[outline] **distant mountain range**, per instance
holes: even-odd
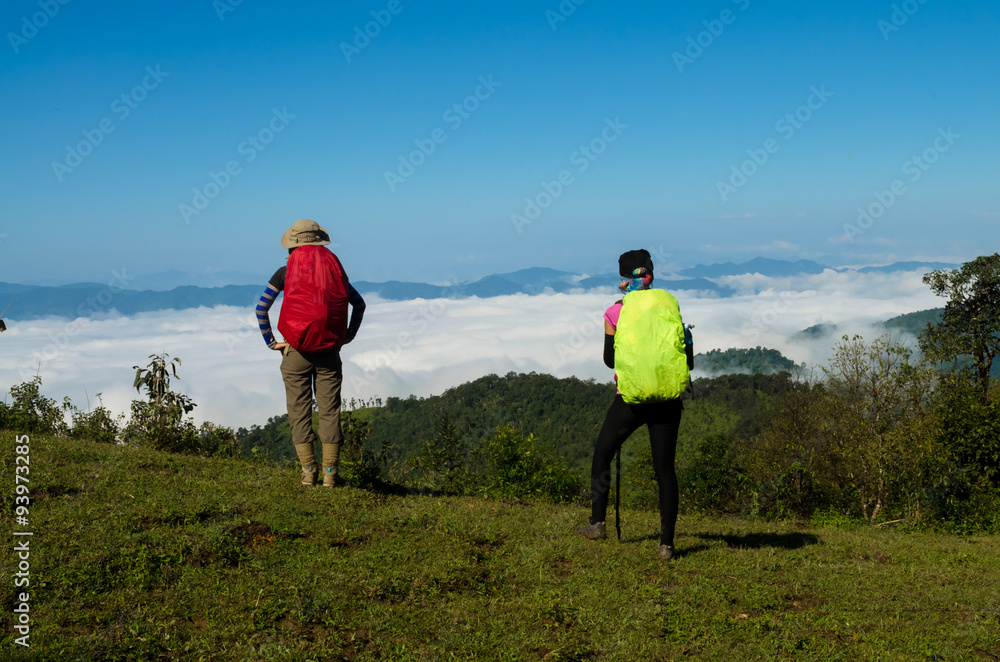
[[[591,276],[583,276],[547,268],[536,267],[508,273],[491,275],[474,282],[444,286],[421,283],[392,281],[381,283],[358,281],[352,283],[361,294],[373,293],[386,300],[409,300],[417,298],[458,298],[474,296],[484,298],[516,294],[565,293],[576,291],[603,290],[614,292],[621,278],[616,274],[606,274]],[[657,280],[659,287],[671,290],[711,292],[721,297],[731,296],[733,291],[730,287],[718,284],[703,278]]]
[[[682,270],[678,273],[683,276],[703,278],[716,278],[749,274],[758,274],[770,277],[776,277],[806,274],[819,274],[831,267],[807,260],[800,260],[793,262],[758,257],[745,263],[735,264],[731,262],[709,265],[700,265]]]
[[[758,257],[744,263],[736,264],[731,262],[709,265],[699,265],[681,270],[679,275],[691,278],[719,278],[749,274],[758,274],[768,277],[781,277],[808,274],[821,274],[827,269],[839,272],[857,271],[859,273],[890,273],[902,271],[953,269],[961,265],[936,262],[899,262],[884,266],[872,266],[860,268],[842,267],[835,268],[807,260],[800,260],[793,262]]]
[[[171,309],[179,310],[224,305],[253,307],[262,292],[264,284],[208,286],[185,285],[166,290],[156,289],[155,285],[184,279],[183,271],[160,274],[129,280],[129,289],[97,283],[79,283],[57,286],[38,286],[0,282],[0,306],[4,299],[15,302],[5,316],[10,320],[27,320],[50,316],[71,318],[96,316],[114,311],[124,315]],[[581,275],[547,268],[536,267],[508,273],[490,275],[473,282],[448,285],[395,281],[381,282],[356,281],[352,283],[360,293],[394,301],[439,298],[492,297],[516,294],[564,293],[600,290],[614,293],[619,280],[618,274]],[[716,283],[713,279],[752,273],[773,277],[821,273],[830,267],[806,260],[792,262],[762,258],[740,264],[729,263],[697,266],[682,270],[677,276],[657,280],[658,286],[673,291],[693,291],[722,298],[733,296],[734,290],[724,283]],[[902,262],[893,265],[855,269],[859,273],[889,273],[897,271],[930,270],[959,266],[940,263]],[[239,272],[219,272],[218,279],[230,277]],[[852,269],[839,268],[835,271],[848,271]]]

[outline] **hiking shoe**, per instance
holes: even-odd
[[[303,467],[303,473],[302,480],[301,484],[307,486],[315,486],[317,482],[316,468],[312,466]]]
[[[658,558],[662,561],[669,561],[673,558],[674,550],[672,546],[661,544],[658,548],[657,554]]]
[[[345,485],[346,481],[337,473],[333,473],[333,469],[328,467],[324,469],[323,487],[337,487]]]
[[[601,522],[594,524],[588,523],[576,529],[576,533],[592,540],[603,539],[607,538],[605,523]]]

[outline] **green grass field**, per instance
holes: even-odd
[[[780,523],[682,516],[678,524],[678,558],[666,565],[655,559],[657,514],[643,511],[623,511],[623,541],[587,541],[571,533],[587,516],[586,507],[510,503],[480,499],[378,493],[352,488],[325,489],[300,487],[296,469],[190,457],[37,436],[30,441],[30,514],[27,528],[5,517],[6,549],[13,548],[15,530],[31,530],[30,588],[13,589],[18,560],[10,551],[2,557],[4,614],[0,659],[63,660],[721,660],[1000,660],[1000,539],[794,522]],[[5,512],[14,513],[14,434],[1,433]],[[19,590],[30,592],[30,648],[17,645],[12,616]]]

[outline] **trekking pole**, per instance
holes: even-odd
[[[616,454],[616,477],[615,500],[616,529],[618,542],[622,541],[621,540],[620,505],[620,486],[621,464],[620,460],[621,454],[621,449],[619,448]]]

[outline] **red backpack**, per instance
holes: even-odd
[[[279,316],[278,329],[285,341],[298,351],[307,352],[322,352],[338,349],[346,342],[348,322],[349,281],[338,258],[325,246],[307,245],[296,248],[288,258],[283,300]]]

